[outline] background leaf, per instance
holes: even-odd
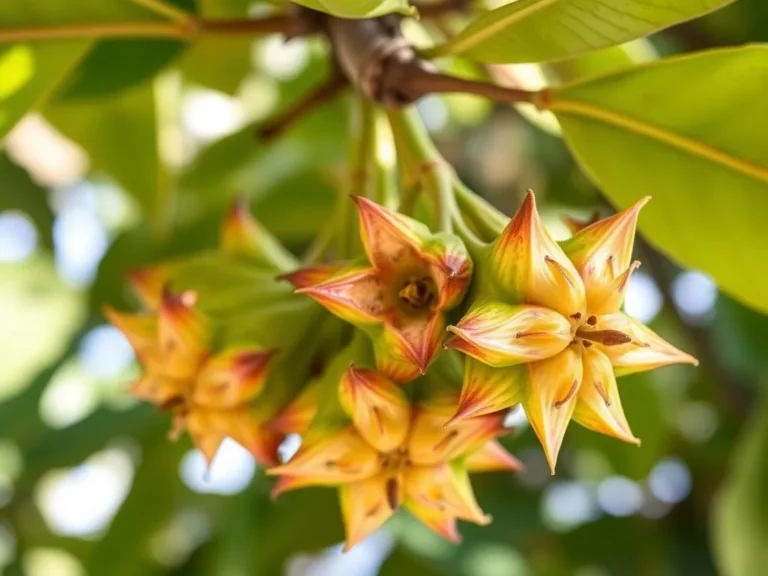
[[[431,55],[457,54],[486,63],[540,62],[559,59],[619,44],[650,34],[674,24],[700,16],[728,4],[734,0],[677,0],[673,2],[661,3],[651,0],[620,0],[613,2],[598,0],[517,0],[481,15],[447,43],[427,51]]]
[[[640,227],[651,242],[686,266],[699,269],[713,276],[723,289],[752,306],[768,312],[768,276],[758,264],[768,257],[768,234],[763,217],[768,211],[768,131],[754,128],[756,120],[768,118],[768,100],[763,98],[768,70],[768,46],[748,46],[665,60],[552,91],[553,99],[547,107],[557,115],[568,143],[583,168],[618,207],[623,208],[648,193],[654,197],[640,218]]]
[[[408,0],[295,0],[300,4],[312,9],[321,11],[344,18],[368,18],[378,16],[389,13],[398,13],[409,14],[413,11],[409,4]]]

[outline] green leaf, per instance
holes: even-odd
[[[0,140],[27,111],[35,107],[49,95],[83,57],[91,45],[91,41],[69,41],[34,45],[22,44],[0,46]],[[0,9],[0,20],[5,24],[2,9]]]
[[[620,209],[649,193],[654,199],[643,211],[639,226],[650,241],[683,265],[710,273],[723,289],[747,304],[768,312],[768,278],[759,264],[768,258],[768,230],[765,226],[768,198],[768,101],[765,97],[765,83],[768,76],[768,46],[749,46],[663,60],[621,72],[554,90],[546,107],[556,114],[569,145],[582,167]]]
[[[665,28],[705,14],[728,4],[734,0],[679,0],[663,3],[653,0],[619,0],[612,2],[601,0],[517,0],[481,15],[450,41],[427,51],[430,56],[458,54],[486,63],[539,62],[560,59],[619,44],[651,34]]]
[[[48,249],[52,249],[53,245],[52,230],[54,215],[48,202],[47,191],[35,183],[24,169],[12,162],[4,152],[0,152],[0,182],[2,182],[2,192],[0,196],[0,212],[7,210],[17,210],[25,214],[34,224],[38,235],[43,246]]]
[[[151,86],[144,86],[95,101],[81,102],[62,102],[53,104],[45,110],[46,118],[64,134],[84,148],[90,156],[92,169],[105,171],[148,211],[152,210],[158,186],[158,157],[154,94]]]
[[[202,37],[186,51],[178,64],[188,81],[208,87],[231,95],[235,93],[244,79],[252,69],[251,60],[251,52],[252,38],[246,37]],[[224,67],[221,62],[227,62]]]
[[[406,15],[414,15],[415,9],[409,4],[408,0],[296,0],[297,3],[312,9],[328,13],[343,18],[369,18],[390,13],[398,13]]]
[[[711,521],[711,529],[717,562],[723,576],[760,576],[768,565],[768,489],[768,458],[768,404],[764,401],[757,408],[752,422],[746,429],[733,457],[728,475],[716,500]]]

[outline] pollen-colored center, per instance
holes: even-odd
[[[436,288],[433,280],[428,276],[408,276],[399,288],[398,295],[398,302],[401,309],[407,313],[417,313],[431,310],[436,299]]]
[[[411,467],[412,463],[406,448],[402,447],[391,452],[380,454],[381,471],[388,475],[385,486],[387,501],[391,510],[395,510],[399,507],[401,498],[403,473]]]
[[[602,329],[598,326],[599,320],[595,315],[589,315],[585,321],[576,326],[574,334],[574,342],[581,342],[585,348],[589,348],[593,343],[597,343],[607,346],[612,346],[626,344],[632,342],[632,336],[618,330],[610,329]]]

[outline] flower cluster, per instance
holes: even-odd
[[[472,257],[457,235],[431,232],[424,224],[361,197],[355,197],[364,254],[350,262],[313,262],[303,267],[239,205],[227,217],[218,251],[183,258],[134,273],[132,281],[149,312],[138,316],[107,312],[132,343],[145,372],[132,393],[174,413],[173,436],[186,428],[209,461],[226,435],[243,444],[277,477],[273,495],[313,485],[338,488],[348,549],[375,530],[402,507],[446,539],[457,541],[456,520],[485,524],[490,520],[477,503],[468,479],[471,472],[520,470],[520,465],[499,442],[508,408],[521,404],[553,471],[568,423],[573,420],[590,429],[636,444],[618,394],[616,376],[671,364],[697,362],[621,311],[629,279],[639,263],[632,260],[635,227],[644,199],[617,215],[573,227],[573,237],[557,244],[540,221],[531,192],[494,243],[472,243]],[[286,462],[277,463],[277,445],[289,432],[303,435],[299,451]]]

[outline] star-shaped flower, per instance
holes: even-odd
[[[523,204],[497,240],[488,247],[487,266],[477,265],[476,274],[484,279],[474,304],[457,324],[448,328],[455,336],[445,344],[470,356],[465,365],[465,377],[458,411],[451,421],[455,423],[521,403],[544,450],[553,473],[568,422],[573,419],[588,428],[632,443],[640,443],[630,431],[618,394],[616,376],[676,363],[697,364],[694,358],[680,351],[646,327],[620,311],[629,278],[640,263],[631,261],[637,217],[647,197],[617,215],[593,222],[559,245],[551,238],[539,219],[533,194],[529,193]]]
[[[177,294],[164,290],[155,314],[122,314],[112,310],[106,310],[107,317],[129,340],[144,370],[140,380],[131,387],[132,394],[173,413],[172,439],[176,439],[186,428],[210,464],[223,439],[231,437],[250,451],[258,461],[268,464],[274,463],[280,435],[267,429],[255,420],[248,407],[248,402],[259,394],[264,386],[268,364],[275,351],[252,346],[229,347],[216,354],[210,353],[211,331],[206,319],[195,309],[196,295],[192,292]]]
[[[454,409],[456,399],[453,395],[423,404],[412,405],[399,385],[369,369],[350,367],[342,378],[339,393],[341,404],[352,421],[351,425],[333,429],[321,426],[310,428],[299,450],[288,463],[268,470],[269,474],[281,476],[274,493],[310,486],[338,486],[346,533],[346,549],[350,548],[379,527],[402,506],[434,531],[452,541],[457,541],[456,518],[486,525],[491,519],[481,511],[473,495],[468,476],[470,472],[520,469],[520,464],[494,439],[503,433],[504,412],[491,414],[470,420],[450,430],[443,426]]]
[[[373,338],[378,370],[397,382],[406,382],[425,372],[438,351],[445,324],[444,313],[458,304],[466,291],[471,274],[472,265],[462,242],[455,236],[443,233],[432,234],[424,224],[359,197],[353,197],[359,212],[361,234],[369,265],[342,268],[317,267],[287,275],[301,293],[309,295],[333,313],[367,332]]]

